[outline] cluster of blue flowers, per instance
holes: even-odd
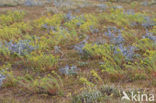
[[[74,16],[73,16],[71,11],[69,11],[65,16],[65,20],[69,21],[73,19],[74,18],[76,17]]]
[[[107,35],[111,40],[114,36],[115,38],[115,34],[119,34],[120,33],[120,29],[118,29],[115,27],[108,27],[106,32],[104,33],[106,37]]]
[[[42,24],[42,28],[48,30],[48,34],[50,31],[54,31],[55,33],[56,29],[54,26],[49,26],[48,24],[44,24],[43,26]]]
[[[146,33],[145,36],[141,37],[143,38],[147,38],[155,42],[156,44],[156,36],[155,36],[146,29]]]
[[[111,42],[116,45],[119,45],[124,43],[124,39],[120,33],[117,37],[114,37],[110,39]]]
[[[83,48],[87,42],[87,40],[90,38],[88,37],[82,41],[78,44],[74,46],[74,49],[80,53],[80,54],[84,54],[85,50],[84,52]]]
[[[121,52],[123,56],[124,56],[126,60],[133,60],[133,57],[139,56],[140,55],[135,53],[135,51],[138,49],[134,46],[130,46],[126,47],[125,48],[123,44],[121,44],[117,47],[115,47],[114,54],[120,53]],[[120,51],[119,53],[117,50],[118,48]]]
[[[125,41],[120,31],[120,30],[115,27],[109,27],[107,31],[106,33],[105,31],[105,35],[109,37],[110,41],[114,46],[114,54],[120,53],[121,52],[124,57],[125,55],[126,60],[132,60],[135,55],[136,55],[135,52],[137,49],[136,47],[132,46],[125,47],[124,44]],[[118,34],[118,36],[115,36],[115,34]],[[118,50],[119,48],[120,52]]]
[[[77,66],[74,65],[70,67],[71,66],[67,65],[63,68],[60,68],[59,71],[61,74],[68,75],[77,74],[77,73],[79,69],[78,70]]]
[[[34,47],[30,45],[30,41],[26,40],[20,40],[19,42],[15,43],[11,42],[13,41],[7,42],[5,42],[5,47],[7,47],[10,52],[14,54],[19,54],[17,55],[23,56],[30,53],[34,50],[36,49]]]

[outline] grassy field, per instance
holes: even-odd
[[[148,98],[152,93],[155,97],[156,87],[156,0],[0,0],[0,103],[138,103],[142,102],[149,103],[155,103],[156,99],[151,102],[149,98],[141,100],[138,99],[141,94],[148,94]],[[132,92],[137,94],[136,100],[122,100],[124,90],[130,97]]]

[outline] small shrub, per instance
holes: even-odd
[[[28,23],[22,22],[17,22],[19,23],[15,23],[10,26],[10,27],[17,28],[23,32],[26,33],[26,32],[30,32],[31,31],[33,27]]]
[[[104,85],[100,88],[100,90],[102,94],[102,95],[109,96],[120,97],[121,95],[120,91],[121,93],[121,90],[114,86]]]
[[[14,27],[10,27],[4,26],[6,27],[0,28],[0,39],[3,40],[11,40],[15,39],[15,40],[20,37],[22,33],[20,29]]]
[[[27,66],[29,66],[33,68],[38,69],[41,71],[48,70],[48,69],[52,69],[52,68],[56,63],[57,65],[58,60],[59,59],[51,54],[47,55],[48,54],[39,54],[37,55],[28,55],[27,58],[27,62],[28,62]]]
[[[93,86],[95,85],[91,82],[87,80],[88,79],[84,77],[80,77],[80,79],[79,79],[81,83],[87,86]]]
[[[63,68],[60,68],[59,71],[61,74],[68,75],[77,74],[78,73],[78,69],[77,66],[74,65],[70,67],[68,65]]]
[[[34,50],[36,49],[32,46],[30,44],[28,40],[22,40],[16,43],[10,42],[5,42],[6,49],[7,47],[8,49],[10,52],[10,53],[15,54],[21,56],[28,55],[29,54]]]
[[[15,11],[11,12],[13,11],[8,11],[6,15],[4,14],[0,16],[0,24],[5,25],[9,25],[13,23],[21,21],[24,17],[25,13],[26,12],[20,11]]]
[[[48,74],[48,75],[43,77],[39,77],[35,79],[29,80],[25,79],[21,81],[20,82],[21,86],[25,87],[23,88],[33,93],[46,94],[52,95],[56,95],[60,93],[58,92],[61,92],[61,88],[63,87],[62,82],[60,77],[55,73],[56,74],[50,75],[52,74]]]
[[[2,86],[3,82],[4,78],[5,80],[5,75],[4,77],[1,73],[0,76],[0,88]]]
[[[102,97],[102,94],[98,89],[94,88],[90,88],[83,90],[81,93],[73,97],[72,103],[98,103],[99,102],[101,97]]]
[[[15,75],[12,71],[4,70],[3,69],[3,73],[5,76],[5,80],[2,86],[5,87],[12,87],[17,86],[18,82],[18,79],[16,75],[15,77]]]

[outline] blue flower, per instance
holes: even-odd
[[[116,45],[118,45],[124,42],[124,39],[121,34],[119,35],[118,36],[111,39],[111,42]]]
[[[30,53],[34,50],[36,49],[28,43],[31,41],[25,40],[20,40],[19,42],[15,43],[11,42],[13,41],[7,42],[5,42],[5,46],[7,47],[10,52],[14,54],[14,53],[19,55],[22,56],[26,55],[26,54]]]
[[[105,32],[105,35],[111,38],[112,37],[116,35],[110,31],[112,30],[110,30],[109,28],[107,32]]]
[[[70,10],[65,16],[65,19],[69,21],[73,19],[74,18],[75,18],[72,14]]]
[[[113,33],[119,34],[120,33],[120,29],[118,29],[115,27],[108,27],[107,30],[107,32],[103,33],[110,38],[112,38],[116,35]]]
[[[51,31],[56,32],[56,28],[53,26],[48,26],[48,24],[44,24],[43,26],[42,24],[42,28],[48,30],[49,33]]]
[[[120,44],[114,47],[114,54],[120,54],[120,53],[124,56],[127,61],[128,59],[128,61],[133,59],[134,57],[138,55],[137,53],[136,55],[135,51],[138,49],[136,47],[132,46],[125,47],[124,44]]]
[[[74,46],[74,49],[78,51],[80,54],[84,54],[84,52],[83,48],[87,42],[87,40],[90,38],[88,37],[82,41],[78,44]]]

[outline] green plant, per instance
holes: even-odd
[[[116,72],[114,71],[119,70],[121,69],[120,67],[122,64],[123,58],[121,54],[121,53],[113,55],[112,46],[108,44],[101,45],[93,44],[95,45],[90,44],[86,44],[84,48],[82,49],[86,52],[85,56],[86,55],[89,57],[97,58],[101,58],[104,62],[105,63],[100,66],[105,70],[102,71],[112,72]],[[114,57],[116,58],[113,58]]]
[[[94,79],[101,82],[104,81],[102,79],[95,70],[91,70],[90,72]]]
[[[51,54],[47,55],[48,54],[40,54],[38,55],[28,55],[27,58],[27,62],[28,62],[27,66],[29,66],[33,68],[39,69],[40,71],[44,70],[43,71],[45,70],[52,69],[52,67],[56,64],[57,64],[58,59],[57,61],[58,57],[56,57]]]
[[[73,29],[78,29],[81,24],[85,23],[85,21],[81,16],[79,17],[77,16],[71,20],[64,23],[64,25],[70,29],[70,30]]]
[[[31,78],[33,79],[23,78],[24,79],[20,81],[20,85],[24,87],[24,89],[31,91],[29,92],[37,93],[46,94],[44,93],[51,95],[55,95],[59,93],[59,91],[60,93],[62,89],[61,89],[63,86],[62,82],[61,77],[54,72],[51,73],[53,74],[49,74],[43,77],[38,77],[35,79]]]
[[[97,27],[97,26],[99,22],[97,17],[96,17],[92,14],[86,14],[85,16],[84,14],[85,22],[84,21],[82,25],[80,25],[80,27],[81,31],[85,32],[89,32],[90,31],[90,27],[93,26],[93,27]]]
[[[2,28],[0,28],[0,39],[3,40],[15,40],[20,37],[22,32],[21,31],[20,29],[13,27],[9,27],[5,26]]]
[[[87,88],[84,90],[79,94],[75,96],[73,96],[73,98],[72,103],[96,103],[100,102],[101,96],[102,98],[102,93],[96,88],[89,88],[91,87]]]
[[[21,30],[21,31],[25,33],[30,32],[33,28],[30,24],[30,23],[21,22],[17,22],[13,24],[9,27],[17,28]]]
[[[142,23],[144,20],[144,16],[140,13],[136,13],[132,15],[129,15],[123,12],[125,11],[122,9],[111,9],[109,13],[105,13],[101,14],[100,18],[103,19],[108,20],[106,21],[112,22],[118,25],[119,26],[124,27],[122,26],[129,25],[130,27],[131,23],[134,23],[132,22]]]
[[[43,25],[47,24],[48,26],[52,26],[56,27],[56,28],[60,26],[62,21],[63,21],[63,15],[61,14],[56,14],[52,16],[50,15],[46,16],[48,17],[44,16],[34,21],[35,25],[35,27],[41,28]]]
[[[2,74],[6,76],[6,78],[2,86],[5,87],[12,87],[17,86],[18,82],[18,79],[12,71],[4,70],[3,70]]]
[[[118,88],[112,85],[113,86],[107,85],[102,85],[100,89],[100,90],[102,94],[102,95],[109,96],[120,97],[121,95],[121,90]]]
[[[91,82],[87,80],[88,79],[84,77],[80,77],[80,79],[79,79],[81,83],[82,83],[87,86],[93,86],[95,85]]]
[[[154,41],[152,41],[148,38],[143,38],[145,39],[141,39],[135,44],[137,48],[139,48],[140,51],[144,53],[145,53],[146,50],[150,50],[155,49],[155,43],[152,42]]]
[[[9,25],[13,23],[18,22],[22,20],[25,14],[25,12],[21,11],[15,11],[11,12],[13,11],[8,11],[7,13],[0,16],[0,24],[5,25]]]

